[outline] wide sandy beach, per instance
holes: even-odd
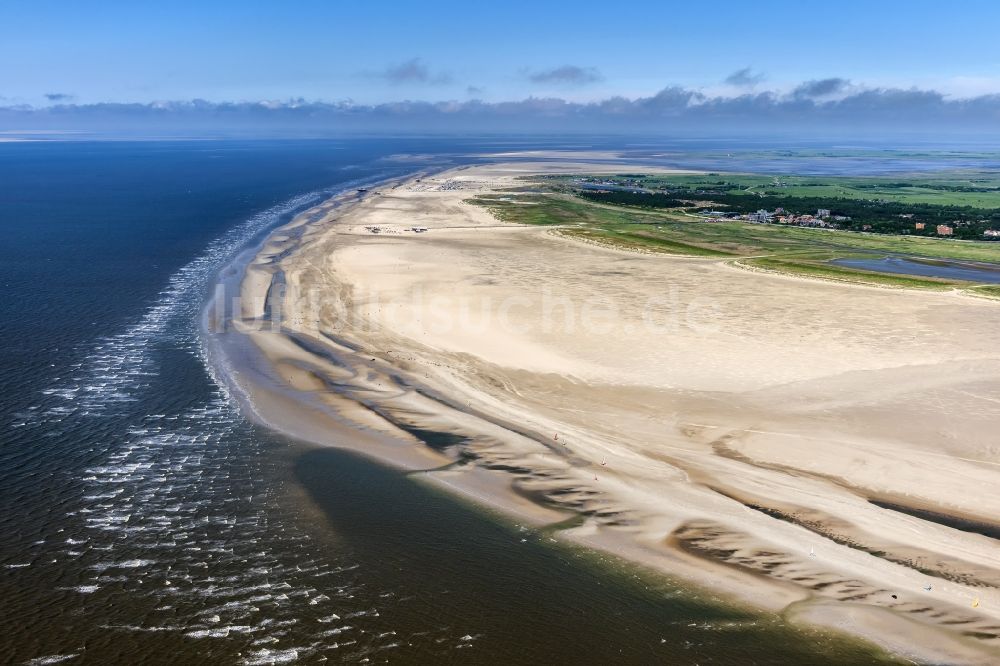
[[[493,164],[419,176],[325,203],[273,233],[245,271],[233,335],[249,339],[248,356],[268,363],[231,361],[247,406],[258,419],[310,441],[355,449],[479,502],[538,525],[568,521],[560,536],[635,560],[762,610],[848,631],[912,659],[950,663],[995,663],[1000,657],[1000,494],[995,491],[1000,474],[1000,346],[1000,304],[949,294],[872,288],[739,270],[722,260],[634,253],[571,241],[552,229],[504,224],[467,198],[523,184],[518,176],[547,172],[622,172],[630,164],[586,163],[569,155],[563,160]]]

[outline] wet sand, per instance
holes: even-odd
[[[562,537],[625,557],[724,593],[737,602],[859,635],[914,659],[951,663],[989,663],[997,660],[1000,635],[1000,549],[992,533],[1000,499],[993,490],[1000,464],[995,425],[1000,417],[1000,355],[995,342],[1000,305],[952,295],[880,289],[734,270],[721,260],[637,254],[566,240],[548,229],[504,224],[465,199],[519,184],[518,176],[545,171],[620,171],[629,165],[587,164],[575,160],[468,167],[382,186],[320,206],[273,233],[245,271],[232,339],[245,341],[245,357],[232,367],[248,408],[258,419],[309,441],[355,449],[390,465],[421,472],[427,481],[540,526],[565,521]]]

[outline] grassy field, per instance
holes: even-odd
[[[977,295],[994,299],[1000,300],[1000,285],[990,285],[986,286],[980,286],[969,289],[969,291]]]
[[[1000,262],[1000,244],[987,242],[961,242],[909,236],[896,236],[867,234],[779,225],[762,225],[739,222],[706,222],[689,217],[685,222],[665,221],[659,223],[660,233],[684,242],[692,242],[742,254],[784,254],[800,252],[810,253],[825,251],[837,254],[836,258],[876,253],[881,255],[894,254],[930,258],[991,262]]]
[[[653,189],[688,189],[694,192],[724,187],[731,193],[752,196],[762,194],[793,197],[818,197],[892,201],[902,203],[918,203],[949,206],[970,206],[983,209],[1000,209],[1000,176],[994,173],[966,172],[954,172],[946,176],[839,177],[833,176],[777,176],[719,173],[695,175],[645,176],[641,177],[641,186]],[[558,179],[568,183],[573,177],[563,177]]]
[[[1000,179],[996,175],[970,174],[966,176],[945,179],[920,177],[864,178],[790,176],[773,177],[749,176],[728,176],[713,179],[731,181],[745,187],[748,194],[756,192],[790,196],[810,196],[859,199],[876,199],[906,203],[923,203],[939,205],[971,206],[984,209],[1000,207]],[[688,184],[697,186],[697,177]]]
[[[513,223],[560,226],[559,234],[590,242],[625,249],[680,255],[739,259],[739,263],[747,267],[826,279],[841,280],[884,286],[935,290],[971,287],[972,283],[956,280],[895,275],[848,268],[829,264],[832,259],[881,257],[889,254],[925,258],[1000,263],[1000,243],[955,241],[909,236],[880,235],[777,225],[762,225],[731,221],[709,222],[677,209],[663,210],[629,208],[586,201],[561,191],[556,186],[552,192],[514,192],[478,197],[468,201],[487,208],[499,219]],[[984,294],[1000,293],[1000,287],[980,287]]]

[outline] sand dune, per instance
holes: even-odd
[[[914,658],[955,663],[990,663],[1000,655],[1000,495],[993,490],[1000,475],[1000,353],[996,342],[1000,305],[948,294],[896,291],[733,270],[720,260],[636,254],[569,241],[546,229],[506,225],[464,199],[511,185],[519,175],[544,171],[598,171],[609,166],[549,161],[469,167],[386,185],[362,197],[330,202],[275,233],[246,272],[239,326],[272,364],[250,391],[258,416],[308,439],[356,448],[385,461],[425,472],[427,480],[542,524],[582,515],[582,522],[560,534],[725,591],[735,600],[859,634]]]

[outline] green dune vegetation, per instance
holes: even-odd
[[[470,199],[470,203],[487,207],[498,219],[513,223],[554,226],[553,232],[583,241],[638,251],[727,259],[740,267],[883,286],[937,290],[972,289],[979,295],[997,297],[1000,289],[963,279],[895,274],[848,267],[831,262],[846,259],[879,259],[887,256],[956,262],[1000,263],[1000,242],[985,240],[957,240],[959,229],[972,229],[976,238],[983,239],[985,230],[1000,226],[1000,177],[966,174],[928,178],[890,178],[782,177],[720,174],[696,175],[659,175],[625,174],[618,176],[557,176],[528,178],[522,187]],[[826,219],[845,218],[817,228],[779,223],[752,223],[736,217],[769,207],[780,213],[816,213],[820,208],[832,211]],[[955,231],[952,238],[938,238],[935,225],[946,224]],[[715,211],[715,217],[707,217],[706,210]]]
[[[983,285],[972,288],[972,293],[979,296],[1000,300],[1000,285]]]

